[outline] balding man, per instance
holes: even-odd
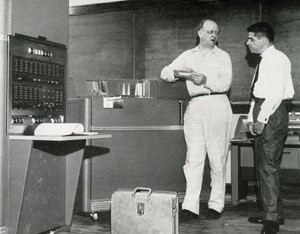
[[[191,99],[185,113],[184,120],[184,133],[187,146],[186,161],[183,168],[186,180],[186,192],[180,215],[180,221],[185,221],[199,218],[199,205],[203,176],[205,160],[207,154],[209,159],[211,180],[211,192],[208,204],[208,212],[205,217],[208,219],[219,219],[224,208],[225,194],[225,174],[227,157],[230,141],[232,112],[227,93],[230,88],[232,80],[232,66],[230,57],[228,53],[218,48],[217,44],[219,33],[219,28],[216,22],[206,19],[200,22],[197,31],[199,42],[198,46],[184,52],[169,65],[163,68],[161,72],[161,78],[169,82],[175,82],[181,77],[186,78],[186,85]]]

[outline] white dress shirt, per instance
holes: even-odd
[[[280,104],[282,100],[287,99],[291,99],[294,94],[294,89],[292,81],[291,70],[291,65],[290,61],[286,55],[277,49],[272,45],[260,55],[262,58],[259,66],[259,70],[258,79],[254,85],[253,94],[256,98],[266,99],[262,104],[257,120],[263,123],[268,123],[269,117],[273,114]],[[248,116],[248,121],[253,123],[253,110],[255,102],[254,98],[251,102],[250,109]]]
[[[194,48],[184,52],[180,55],[169,65],[163,68],[161,72],[161,78],[167,81],[172,82],[177,80],[174,76],[174,70],[182,70],[193,69],[195,72],[204,74],[207,78],[207,81],[205,85],[198,86],[193,84],[194,83],[188,80],[187,79],[186,83],[189,94],[191,96],[202,93],[219,92],[224,92],[228,91],[231,85],[232,79],[232,66],[230,57],[228,53],[220,49],[215,45],[211,52],[204,56],[198,46]]]

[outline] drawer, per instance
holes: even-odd
[[[292,148],[285,148],[283,152],[282,160],[281,164],[281,168],[284,169],[300,169],[300,149]],[[253,151],[251,147],[242,147],[241,150],[241,167],[254,167],[254,162]]]
[[[300,149],[297,149],[285,148],[283,154],[281,165],[281,168],[288,169],[300,169],[299,164],[299,153]]]
[[[251,147],[241,147],[241,162],[240,160],[241,167],[254,167],[254,163],[253,148]]]

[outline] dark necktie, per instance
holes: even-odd
[[[260,55],[259,58],[257,66],[255,75],[251,88],[251,97],[254,98],[253,92],[255,84],[257,81],[258,80],[259,68],[262,57]]]

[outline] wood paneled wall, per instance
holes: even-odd
[[[85,79],[132,79],[159,78],[161,69],[168,64],[186,49],[193,48],[197,43],[196,28],[201,19],[208,18],[215,20],[219,25],[221,32],[219,39],[219,47],[230,54],[233,66],[233,81],[230,96],[232,103],[247,103],[249,99],[249,91],[255,65],[255,57],[247,52],[245,44],[248,35],[246,28],[253,23],[263,20],[269,21],[275,28],[277,47],[286,53],[292,61],[295,87],[298,91],[300,83],[298,78],[300,74],[299,65],[300,50],[299,37],[299,26],[300,4],[295,0],[280,1],[262,0],[235,0],[230,1],[184,1],[173,4],[163,4],[131,9],[122,8],[115,11],[110,10],[106,13],[94,11],[90,14],[85,10],[83,16],[77,9],[76,14],[70,15],[70,48],[69,53],[70,75],[74,77],[78,95],[86,95]],[[187,97],[184,81],[170,84],[160,80],[160,97],[169,97],[182,98]],[[300,101],[300,91],[295,97]],[[94,8],[100,10],[99,6]]]
[[[263,17],[267,19],[270,18],[270,20],[273,24],[275,32],[275,45],[278,49],[282,51],[288,56],[291,61],[292,65],[292,74],[295,91],[294,100],[296,101],[297,107],[300,103],[300,1],[294,0],[286,0],[284,1],[269,1],[269,4],[265,4],[263,15]]]
[[[9,0],[9,9],[6,9],[9,19],[9,32],[6,34],[13,35],[16,33],[22,34],[34,37],[42,36],[47,38],[50,42],[51,41],[59,43],[64,44],[68,47],[69,39],[68,14],[68,10],[69,6],[68,1],[62,0],[21,0],[23,1],[15,0]]]
[[[253,68],[249,66],[245,57],[247,53],[246,51],[245,42],[248,35],[246,28],[250,24],[259,20],[259,6],[258,2],[253,2],[223,3],[209,2],[205,3],[191,4],[148,10],[141,10],[136,13],[136,27],[138,34],[137,46],[141,44],[143,48],[136,50],[137,61],[144,61],[136,70],[137,77],[153,78],[158,77],[162,68],[176,58],[180,53],[197,45],[197,25],[202,19],[209,18],[215,20],[219,25],[221,32],[219,39],[219,47],[230,54],[233,66],[233,82],[230,97],[232,101],[249,101],[249,88],[252,80]],[[161,91],[162,95],[170,89],[167,84]]]
[[[94,14],[74,16],[70,17],[70,32],[69,61],[69,74],[73,79],[77,95],[82,96],[87,95],[85,80],[106,79],[132,79],[133,75],[133,16],[131,12],[111,12],[113,13]]]

